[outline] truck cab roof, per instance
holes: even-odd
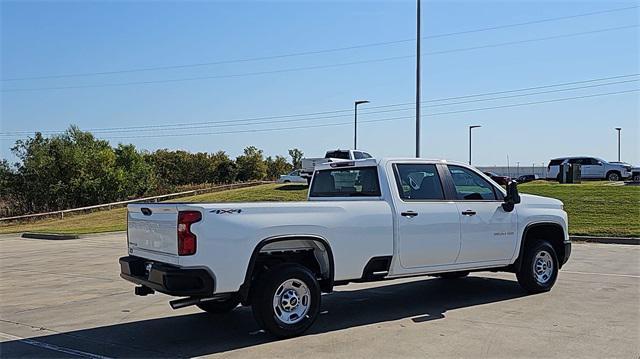
[[[442,159],[415,158],[411,157],[391,157],[389,158],[374,159],[348,160],[324,163],[316,165],[315,170],[324,170],[345,167],[362,167],[383,165],[389,162],[409,162],[432,163],[447,163],[468,166],[461,162],[444,160]]]

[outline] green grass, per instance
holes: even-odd
[[[608,182],[588,181],[581,184],[561,184],[544,181],[537,181],[519,185],[520,192],[556,198],[562,201],[569,216],[569,230],[572,235],[585,235],[631,237],[640,237],[640,186],[620,186],[612,185]]]
[[[574,185],[561,185],[553,182],[538,181],[519,185],[521,192],[556,198],[562,200],[569,215],[570,233],[576,235],[628,236],[640,238],[640,186],[613,186],[606,182],[590,182]],[[65,217],[64,219],[51,219],[30,223],[0,225],[0,233],[32,232],[65,233],[82,234],[126,230],[125,207],[113,210],[96,212]],[[299,185],[287,185],[269,184],[252,187],[212,193],[177,199],[168,202],[204,202],[301,201],[306,199],[307,187]]]

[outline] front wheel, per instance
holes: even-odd
[[[524,251],[520,270],[516,274],[519,284],[530,293],[536,293],[548,291],[552,288],[557,278],[559,266],[556,253],[552,246],[546,241],[537,241],[527,246]]]
[[[315,276],[310,270],[303,266],[295,264],[284,264],[270,269],[258,278],[252,301],[252,310],[255,318],[261,328],[278,337],[290,337],[300,335],[310,327],[316,319],[319,312],[321,296],[320,288]]]
[[[619,173],[617,172],[609,172],[607,175],[607,179],[610,181],[619,181],[621,177]]]

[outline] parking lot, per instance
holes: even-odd
[[[638,358],[640,351],[640,247],[631,245],[575,244],[571,260],[561,271],[556,287],[549,293],[529,296],[522,291],[511,273],[476,273],[465,279],[449,281],[431,278],[418,278],[338,287],[335,293],[323,296],[321,316],[305,337],[276,341],[257,329],[249,308],[238,308],[229,314],[216,317],[201,312],[195,307],[174,311],[167,304],[169,297],[160,294],[144,297],[133,296],[133,285],[120,279],[117,258],[127,253],[124,233],[93,236],[77,240],[57,241],[22,239],[15,235],[0,236],[1,269],[0,294],[0,353],[2,357],[190,357],[212,355],[228,357],[468,357],[617,357]]]

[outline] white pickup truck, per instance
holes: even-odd
[[[554,285],[559,270],[570,256],[571,246],[568,235],[567,215],[560,200],[518,193],[516,182],[510,182],[505,190],[481,172],[464,164],[437,160],[413,159],[368,159],[324,164],[316,168],[306,202],[262,203],[197,203],[133,204],[128,206],[128,256],[120,259],[122,278],[139,285],[134,292],[141,296],[156,291],[183,298],[169,302],[174,309],[194,304],[211,314],[230,311],[240,304],[251,307],[258,324],[273,335],[283,337],[299,335],[312,325],[319,313],[321,294],[348,283],[427,275],[449,279],[467,276],[470,271],[513,271],[523,288],[532,293],[547,291]]]

